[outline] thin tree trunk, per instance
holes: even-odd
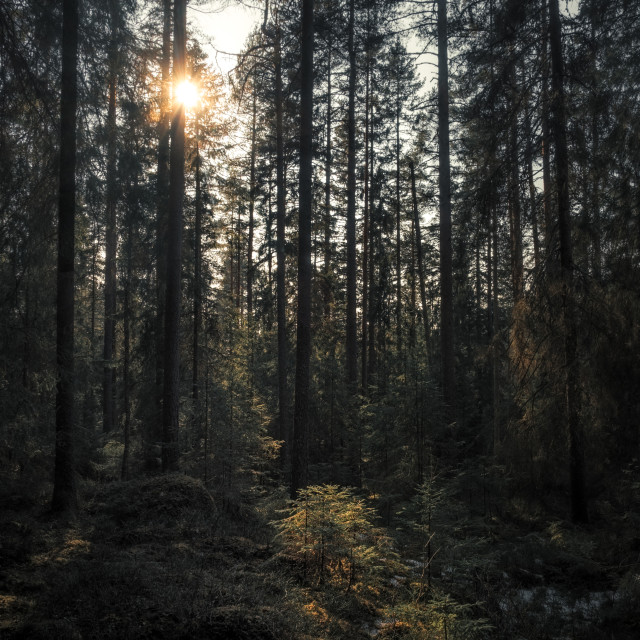
[[[417,312],[416,307],[416,259],[415,236],[416,232],[415,225],[415,219],[412,219],[412,224],[410,237],[411,259],[409,272],[410,280],[410,304],[411,312],[409,332],[409,351],[412,355],[415,351],[416,337],[416,329],[415,325]]]
[[[493,259],[492,246],[492,227],[490,202],[488,205],[488,211],[484,212],[488,221],[488,227],[486,253],[486,270],[487,292],[487,301],[486,334],[490,342],[492,335],[492,312],[493,298],[492,263]]]
[[[116,267],[117,239],[116,219],[117,193],[116,158],[117,148],[116,99],[118,74],[118,2],[114,0],[109,1],[111,37],[108,58],[108,110],[106,126],[107,130],[106,201],[105,252],[105,280],[104,297],[105,303],[103,357],[103,432],[107,433],[113,430],[115,421],[115,341],[117,276]]]
[[[283,110],[283,93],[281,47],[281,30],[277,23],[274,47],[275,63],[276,152],[276,256],[277,262],[276,273],[277,323],[278,362],[278,439],[284,443],[282,459],[283,466],[287,458],[290,441],[288,413],[289,400],[288,396],[287,371],[288,349],[286,323],[286,290],[285,235],[285,178],[284,155]]]
[[[498,453],[501,440],[499,372],[500,361],[498,351],[499,309],[498,268],[499,261],[498,238],[498,212],[497,208],[498,196],[495,181],[495,152],[492,152],[490,165],[489,202],[489,213],[491,221],[490,242],[490,251],[492,243],[493,251],[490,271],[488,275],[491,280],[493,293],[491,301],[491,324],[490,328],[491,350],[492,385],[492,450],[495,457]],[[491,74],[491,85],[493,86],[495,80],[493,47],[494,37],[494,4],[491,0],[490,5]],[[491,112],[491,122],[493,130],[495,123],[495,115],[492,103]]]
[[[397,352],[400,359],[402,359],[402,296],[401,253],[401,212],[400,189],[400,118],[401,112],[400,89],[400,81],[398,76],[396,90],[396,179],[395,191],[396,219],[396,327],[396,334]],[[413,162],[411,168],[413,176]]]
[[[369,296],[367,322],[368,335],[367,342],[368,353],[367,360],[367,366],[364,380],[367,385],[362,388],[366,390],[369,382],[376,373],[376,345],[375,341],[376,303],[375,271],[374,252],[375,242],[379,234],[375,224],[376,219],[375,198],[377,188],[377,178],[374,183],[374,133],[373,110],[373,100],[369,97],[370,115],[369,119],[370,127],[369,141],[370,149],[369,156],[370,166],[369,179],[370,177],[368,219],[368,242],[364,247],[364,251],[368,253],[368,275],[367,279]]]
[[[542,40],[541,63],[543,76],[542,81],[541,109],[542,139],[542,145],[541,149],[543,165],[543,215],[544,219],[545,259],[553,255],[553,232],[554,226],[552,217],[551,194],[551,171],[550,148],[551,137],[549,119],[549,88],[548,41],[547,0],[542,0]]]
[[[510,129],[510,159],[509,210],[511,253],[511,267],[512,291],[514,302],[522,297],[523,283],[523,266],[521,212],[517,136],[517,117],[513,113],[514,121]],[[512,108],[515,109],[515,98],[512,102]]]
[[[156,469],[158,455],[156,449],[163,441],[162,424],[163,389],[164,377],[164,322],[166,282],[169,205],[169,169],[171,114],[170,95],[171,36],[172,16],[171,0],[162,0],[163,20],[161,70],[160,113],[158,129],[157,195],[156,246],[156,304],[157,308],[155,328],[155,363],[156,409],[155,414],[149,422],[144,449],[147,471]]]
[[[574,522],[584,523],[588,522],[587,498],[585,482],[583,430],[579,415],[579,400],[578,375],[576,355],[577,351],[577,333],[573,286],[573,265],[570,220],[569,175],[564,87],[564,65],[562,51],[561,30],[558,0],[550,0],[549,7],[553,98],[551,104],[553,115],[553,130],[556,153],[556,172],[558,207],[558,221],[560,248],[560,260],[562,284],[562,305],[564,337],[565,375],[565,407],[568,432],[571,516]]]
[[[254,213],[256,194],[256,138],[257,92],[254,86],[253,91],[252,124],[252,133],[251,152],[250,175],[249,212],[248,246],[247,251],[247,314],[248,322],[251,322],[253,311],[253,279],[254,275],[253,256],[254,224]]]
[[[235,221],[235,215],[233,207],[230,212],[231,216],[228,238],[229,264],[229,300],[231,305],[234,305],[235,277],[235,231],[234,227]]]
[[[128,480],[129,474],[130,441],[131,429],[131,404],[130,389],[131,385],[130,370],[130,361],[131,301],[130,291],[132,278],[132,246],[133,242],[132,233],[133,224],[131,219],[127,225],[126,256],[126,275],[124,284],[123,317],[123,354],[124,432],[124,445],[121,469],[121,480]],[[134,206],[130,202],[130,207]]]
[[[269,328],[271,328],[271,320],[272,310],[271,303],[273,299],[273,223],[274,219],[273,212],[273,183],[272,178],[273,168],[271,165],[269,169],[268,194],[266,226],[266,238],[267,260],[267,277],[269,297],[269,310],[267,316],[267,323]]]
[[[192,357],[192,398],[194,402],[194,412],[196,433],[199,433],[200,413],[199,393],[200,345],[200,331],[202,324],[202,226],[203,222],[201,172],[201,160],[199,148],[199,127],[196,119],[195,193],[195,221],[194,254],[194,280],[193,303],[193,334]]]
[[[332,293],[332,283],[330,278],[331,262],[331,231],[332,227],[331,222],[331,186],[332,164],[332,46],[332,39],[329,35],[328,48],[327,75],[327,109],[326,134],[327,138],[326,147],[325,176],[324,230],[324,262],[323,269],[324,275],[323,279],[324,299],[324,315],[325,319],[329,319],[331,315]]]
[[[592,268],[592,275],[597,282],[601,279],[602,271],[602,255],[600,209],[600,169],[598,165],[600,140],[599,131],[599,117],[597,108],[593,108],[591,125],[592,133],[592,152],[591,156],[592,194],[591,206],[593,211],[591,229],[593,247]],[[593,48],[591,70],[591,74],[594,84],[598,78],[597,57],[599,42],[597,35],[594,14],[598,4],[595,0],[591,0],[591,39]],[[598,94],[598,87],[594,87],[595,93]]]
[[[351,394],[357,390],[357,362],[358,350],[357,343],[356,288],[357,284],[356,279],[356,223],[355,219],[356,199],[355,154],[355,110],[356,66],[356,55],[354,41],[355,17],[354,0],[350,0],[349,7],[348,47],[349,57],[349,85],[347,135],[347,210],[346,229],[347,257],[346,272],[347,282],[346,357],[347,384]]]
[[[438,0],[438,129],[439,151],[439,193],[440,215],[440,269],[441,291],[441,325],[442,383],[446,422],[450,424],[455,421],[455,382],[453,308],[452,228],[451,215],[450,143],[449,138],[449,104],[448,71],[447,12],[447,0]]]
[[[533,149],[531,123],[529,103],[528,98],[525,102],[525,135],[526,139],[525,148],[525,160],[527,169],[527,173],[529,193],[529,203],[531,215],[532,230],[534,254],[534,266],[537,271],[540,263],[540,247],[538,223],[537,199],[534,179],[533,164]],[[523,82],[526,79],[523,70]]]
[[[243,285],[242,266],[242,232],[241,207],[238,207],[238,211],[237,224],[234,236],[236,256],[236,261],[237,269],[234,280],[235,282],[235,305],[239,312],[239,318],[240,326],[242,325],[243,311],[242,289]]]
[[[74,510],[77,506],[77,496],[74,463],[74,311],[75,301],[74,288],[76,165],[77,56],[78,44],[78,0],[63,0],[62,53],[59,195],[58,246],[56,316],[56,366],[57,372],[55,461],[52,509],[57,512]]]
[[[423,315],[425,346],[428,358],[429,356],[430,331],[426,292],[426,286],[424,270],[423,256],[420,223],[415,178],[415,170],[413,161],[411,161],[410,166],[414,224],[415,230],[416,257],[418,270],[420,289],[420,293]]]
[[[162,453],[163,471],[172,471],[178,468],[179,451],[178,436],[180,390],[180,319],[181,297],[181,250],[183,225],[182,221],[185,177],[184,151],[185,147],[185,104],[174,104],[171,132],[169,216],[166,286],[165,323],[165,352],[163,414],[163,448]],[[186,0],[174,0],[173,78],[175,87],[185,80],[186,73]]]
[[[309,393],[309,373],[311,349],[311,241],[312,195],[312,161],[313,113],[313,0],[302,0],[301,90],[300,168],[299,187],[298,294],[295,398],[294,413],[291,493],[292,499],[296,497],[298,490],[307,486]]]
[[[492,271],[491,276],[493,284],[491,337],[492,341],[491,355],[492,375],[492,404],[493,432],[492,436],[494,456],[498,453],[501,440],[500,409],[499,367],[500,363],[498,350],[499,318],[498,271],[499,252],[498,247],[498,221],[495,188],[492,184],[491,189],[492,198],[491,207],[491,232],[493,248]]]
[[[365,118],[364,149],[365,153],[364,162],[364,202],[363,219],[362,282],[362,315],[361,380],[362,392],[366,395],[368,383],[367,377],[368,369],[367,363],[368,355],[367,349],[368,339],[367,329],[368,325],[369,303],[369,267],[368,263],[369,249],[370,192],[371,188],[369,165],[369,146],[370,70],[371,65],[369,52],[367,51],[365,90]]]

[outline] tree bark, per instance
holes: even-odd
[[[126,275],[124,283],[123,316],[123,362],[124,428],[124,445],[121,468],[121,480],[129,480],[130,441],[131,431],[131,378],[130,373],[131,351],[130,343],[131,325],[131,288],[133,263],[133,220],[129,219],[126,225],[127,232],[126,243]],[[129,214],[131,219],[131,212],[137,207],[137,203],[129,202]],[[136,188],[138,180],[136,175],[134,182]]]
[[[56,428],[54,482],[52,508],[56,512],[76,510],[77,502],[74,462],[74,312],[75,300],[74,289],[76,166],[77,57],[78,43],[78,0],[63,0],[61,104],[59,186],[58,249],[56,319],[57,334],[56,349],[57,388],[56,393]]]
[[[301,94],[300,163],[299,188],[299,233],[298,256],[298,295],[295,396],[293,436],[291,497],[295,498],[299,489],[307,487],[309,392],[309,373],[311,349],[311,249],[312,180],[313,88],[313,47],[314,41],[313,8],[313,0],[302,0]]]
[[[400,79],[398,75],[396,89],[396,120],[395,124],[396,132],[396,175],[395,194],[396,216],[396,326],[396,345],[399,358],[402,359],[402,293],[401,270],[401,212],[400,189],[400,121],[401,111],[400,88]],[[413,163],[411,163],[411,170],[413,176]]]
[[[196,126],[195,130],[196,142],[195,175],[195,217],[194,250],[194,280],[193,303],[193,334],[192,357],[192,398],[194,402],[194,425],[197,433],[199,432],[200,414],[199,392],[200,382],[199,374],[200,366],[200,332],[202,325],[202,223],[203,213],[202,209],[201,160],[199,146],[199,126],[196,115]]]
[[[420,221],[418,209],[417,197],[415,179],[415,170],[413,160],[410,164],[411,184],[415,233],[416,255],[418,270],[421,302],[423,314],[425,348],[428,358],[429,352],[430,332],[426,292],[426,287],[423,260]]]
[[[254,85],[253,90],[252,121],[252,135],[251,148],[250,171],[249,206],[249,223],[248,236],[247,259],[247,314],[248,322],[251,322],[253,311],[253,279],[254,275],[253,254],[254,226],[254,215],[256,192],[256,134],[257,96],[256,88]]]
[[[587,498],[585,481],[583,431],[580,421],[577,359],[577,333],[573,286],[573,264],[570,219],[569,174],[564,87],[564,65],[562,49],[560,17],[558,0],[549,0],[549,17],[553,96],[551,104],[553,116],[553,134],[556,153],[556,173],[562,295],[562,312],[564,336],[565,402],[569,455],[571,517],[574,522],[583,523],[588,522]]]
[[[367,346],[368,342],[369,290],[369,230],[371,178],[369,168],[369,129],[370,107],[370,70],[371,64],[369,50],[366,54],[365,95],[365,119],[364,142],[364,202],[363,217],[362,282],[361,361],[361,385],[363,394],[367,394],[368,380],[368,368],[367,364],[368,354]],[[369,23],[369,15],[366,22]]]
[[[155,414],[149,422],[144,449],[147,471],[151,472],[157,468],[157,455],[155,448],[163,442],[162,426],[164,367],[164,323],[166,283],[169,201],[169,175],[171,114],[170,95],[171,38],[172,12],[171,0],[162,0],[163,13],[161,71],[160,109],[158,128],[158,152],[156,192],[157,200],[156,240],[156,302],[157,310],[155,324],[155,371],[156,399]]]
[[[441,336],[442,380],[443,398],[445,409],[445,420],[450,424],[455,421],[455,375],[454,352],[453,301],[451,195],[450,160],[449,117],[448,60],[447,23],[447,0],[438,0],[438,105],[439,177],[440,231],[440,270],[441,292]]]
[[[286,461],[290,444],[288,409],[289,403],[287,377],[288,346],[286,322],[286,279],[285,244],[285,177],[284,154],[283,111],[283,92],[280,25],[276,23],[276,32],[274,45],[275,65],[275,99],[276,121],[276,283],[276,304],[278,356],[278,439],[284,443],[281,459],[282,464]]]
[[[331,218],[331,187],[332,165],[332,38],[329,34],[327,69],[327,108],[326,135],[325,186],[324,221],[324,262],[323,267],[324,315],[325,319],[330,319],[333,294],[330,275],[331,271],[331,233],[332,229]]]
[[[540,248],[538,218],[536,190],[534,181],[533,162],[533,149],[532,132],[529,102],[528,97],[525,101],[525,117],[524,122],[526,142],[525,143],[525,160],[527,169],[527,173],[529,193],[529,202],[531,217],[532,231],[534,254],[534,266],[537,271],[540,264]],[[523,68],[523,82],[527,81]]]
[[[171,128],[170,172],[169,214],[165,310],[165,355],[163,409],[163,436],[162,459],[163,471],[177,470],[179,456],[178,435],[180,388],[180,319],[181,297],[181,253],[183,222],[183,207],[185,175],[184,151],[185,147],[185,104],[174,104]],[[174,0],[173,80],[175,89],[186,78],[186,0]]]
[[[357,367],[358,348],[357,344],[356,285],[356,223],[355,219],[356,199],[355,156],[355,115],[356,65],[356,55],[354,42],[355,20],[354,0],[350,0],[349,9],[348,43],[349,63],[349,82],[347,136],[347,208],[346,231],[347,253],[346,275],[347,279],[346,355],[347,386],[351,394],[356,392],[358,375]]]
[[[116,101],[118,74],[118,51],[119,5],[117,0],[109,0],[109,6],[111,35],[108,58],[108,103],[107,126],[106,205],[105,246],[105,263],[103,369],[103,432],[107,433],[113,430],[115,421],[115,339],[117,274],[116,270],[117,232],[116,210],[117,206],[117,169],[116,165],[117,143]]]
[[[542,40],[541,63],[543,76],[542,81],[541,108],[542,142],[541,150],[543,166],[543,210],[544,224],[545,260],[553,256],[553,240],[554,226],[552,216],[551,193],[551,171],[550,148],[551,138],[549,118],[549,88],[548,41],[547,0],[542,0]]]
[[[521,298],[523,289],[523,266],[521,212],[519,167],[518,162],[517,128],[516,99],[512,96],[513,121],[510,130],[509,155],[510,168],[509,185],[509,215],[510,227],[512,291],[514,302]]]

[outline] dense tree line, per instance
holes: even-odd
[[[0,399],[2,457],[14,474],[28,476],[42,463],[54,479],[54,506],[63,510],[76,504],[76,477],[99,477],[106,447],[119,447],[122,477],[185,468],[233,494],[257,482],[285,482],[294,496],[307,485],[327,482],[367,489],[379,498],[381,512],[390,520],[396,500],[412,495],[434,465],[471,474],[472,494],[498,503],[515,498],[584,523],[638,473],[640,373],[638,355],[640,203],[637,52],[640,16],[637,3],[581,2],[564,14],[558,0],[409,3],[386,0],[271,1],[228,79],[215,74],[197,41],[186,30],[186,2],[66,1],[59,6],[27,1],[0,3],[2,75],[0,79],[1,326]],[[174,98],[186,75],[199,86],[200,102],[189,110]],[[426,81],[413,50],[424,47],[436,81]]]

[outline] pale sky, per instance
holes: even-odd
[[[227,54],[238,54],[242,49],[247,36],[256,23],[262,19],[263,6],[263,0],[211,0],[202,4],[188,3],[187,14],[189,28],[193,29],[198,32],[198,37],[213,66],[217,66],[223,74],[228,73],[236,64],[236,56]]]

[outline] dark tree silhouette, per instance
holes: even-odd
[[[63,0],[61,97],[59,191],[58,250],[56,318],[57,334],[56,351],[57,373],[55,464],[52,506],[54,511],[74,510],[77,504],[74,462],[74,423],[75,417],[74,394],[74,312],[75,302],[74,277],[75,239],[76,176],[77,66],[78,36],[78,0]]]
[[[446,418],[449,423],[455,421],[455,382],[454,349],[452,249],[450,153],[449,124],[448,44],[447,25],[447,0],[438,0],[438,121],[439,167],[440,237],[441,322],[442,382]]]
[[[178,437],[179,410],[180,337],[181,279],[181,254],[185,173],[184,151],[185,147],[185,105],[175,100],[171,126],[170,177],[165,312],[164,384],[163,405],[163,435],[162,464],[164,472],[177,469],[179,456]],[[175,0],[174,7],[173,76],[174,91],[186,78],[186,0]]]
[[[301,90],[299,209],[298,272],[298,295],[296,363],[293,438],[291,494],[294,498],[299,490],[307,485],[308,432],[309,410],[309,373],[311,350],[311,278],[312,274],[311,251],[312,183],[313,93],[313,0],[302,0]]]

